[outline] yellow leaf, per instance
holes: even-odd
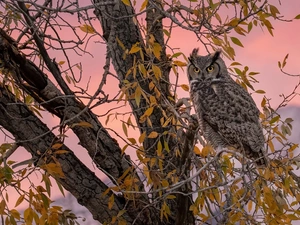
[[[64,61],[60,61],[59,60],[58,65],[62,65],[66,62]]]
[[[263,90],[256,90],[255,93],[261,94],[265,94],[265,91]]]
[[[55,149],[56,150],[62,147],[63,145],[63,143],[54,143],[56,144],[52,145],[52,149]]]
[[[145,9],[148,3],[148,0],[145,0],[142,4],[140,10],[141,11]]]
[[[153,109],[155,108],[151,107],[149,108],[145,111],[144,115],[149,117],[153,112]]]
[[[127,210],[120,210],[117,215],[117,217],[121,217]]]
[[[127,143],[121,150],[121,151],[122,156],[129,145]]]
[[[128,6],[131,6],[130,1],[131,0],[122,0],[123,3]]]
[[[71,127],[72,128],[76,126],[79,126],[89,128],[93,128],[92,124],[89,124],[91,123],[84,121],[80,121],[82,122],[72,124]]]
[[[26,223],[27,224],[32,224],[33,216],[33,212],[32,208],[27,208],[24,212],[24,219]]]
[[[141,50],[142,49],[138,46],[139,44],[139,42],[137,42],[137,43],[133,45],[129,52],[129,54],[132,54],[137,52]]]
[[[148,138],[156,138],[158,135],[158,133],[154,131],[152,131],[148,136]]]
[[[204,157],[208,156],[212,149],[213,148],[209,145],[208,145],[204,147],[203,148],[201,152],[201,155]]]
[[[277,16],[275,15],[280,13],[278,9],[273,5],[269,5],[271,14],[274,18],[275,17]]]
[[[163,187],[168,187],[169,185],[168,181],[166,180],[162,180],[161,183]]]
[[[158,141],[157,146],[157,156],[161,156],[162,154],[162,146],[161,141]]]
[[[146,135],[146,131],[145,131],[140,135],[139,139],[139,143],[143,143],[145,139]]]
[[[174,60],[173,63],[173,64],[177,66],[182,67],[188,65],[186,63],[178,60]]]
[[[161,76],[162,76],[161,71],[159,67],[155,65],[152,65],[152,70],[157,80],[160,80]]]
[[[251,212],[253,203],[251,200],[248,202],[248,211]]]
[[[261,102],[261,107],[263,108],[266,104],[266,99],[264,97]]]
[[[153,52],[156,58],[160,60],[160,57],[162,48],[159,43],[155,42],[153,45]]]
[[[181,84],[183,85],[180,85],[183,90],[188,91],[189,91],[189,86],[185,84]]]
[[[127,128],[125,124],[125,123],[122,123],[122,127],[123,131],[127,138],[128,134]]]
[[[83,32],[94,34],[95,32],[94,28],[89,25],[85,24],[79,27]]]
[[[127,138],[131,143],[131,144],[135,145],[133,144],[136,144],[136,140],[133,138]]]
[[[147,71],[144,65],[145,64],[140,63],[139,65],[138,63],[138,68],[140,72],[141,74],[142,72],[143,77],[147,77]]]
[[[20,213],[15,209],[11,209],[10,212],[12,216],[18,220],[20,220]]]
[[[2,201],[0,203],[0,215],[4,215],[5,208],[6,204],[4,199],[2,199]]]
[[[175,199],[177,197],[174,195],[169,195],[165,198],[170,199]]]
[[[234,19],[230,21],[227,25],[230,26],[235,27],[237,25],[239,25],[237,24],[241,21],[237,18],[234,18]]]
[[[271,152],[275,152],[274,144],[273,144],[272,140],[270,140],[268,141],[268,145],[270,148]]]
[[[19,196],[18,200],[16,202],[15,207],[16,207],[22,203],[25,197],[25,195],[20,195],[22,196]]]
[[[151,106],[156,105],[157,105],[157,102],[155,96],[152,96],[151,94],[150,99]]]
[[[138,107],[139,107],[141,99],[142,89],[141,90],[140,86],[137,86],[136,90],[135,91],[135,100]]]
[[[201,151],[200,150],[197,146],[194,146],[194,153],[197,155],[201,155]]]
[[[109,197],[108,204],[108,209],[110,209],[111,210],[113,206],[114,202],[114,194],[113,194]]]
[[[118,44],[122,49],[124,52],[126,49],[124,45],[118,37],[116,37],[116,40]]]

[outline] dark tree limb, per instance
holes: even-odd
[[[108,188],[100,179],[81,162],[67,146],[63,145],[60,147],[68,152],[68,153],[56,155],[56,157],[60,165],[64,175],[63,177],[55,177],[63,186],[67,190],[77,198],[78,202],[89,210],[95,219],[102,223],[105,222],[110,222],[112,215],[117,215],[119,211],[125,208],[125,200],[115,195],[115,203],[110,211],[108,208],[108,204],[109,196],[114,193],[111,192],[104,196],[103,194]],[[16,140],[16,144],[22,146],[31,153],[37,164],[42,167],[49,162],[44,161],[45,155],[47,155],[52,146],[58,139],[43,122],[39,120],[27,106],[20,101],[16,101],[16,97],[4,86],[0,86],[0,125],[13,134]],[[129,221],[133,221],[126,212],[124,218]]]

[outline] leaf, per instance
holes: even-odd
[[[251,22],[249,22],[248,27],[248,33],[250,33],[250,31],[251,31],[253,27],[253,23]]]
[[[138,42],[134,44],[131,48],[129,52],[129,54],[132,54],[137,52],[141,50],[141,48],[139,46],[139,42]]]
[[[153,112],[153,109],[155,108],[151,107],[149,108],[145,111],[144,115],[149,117]]]
[[[56,143],[50,147],[55,150],[56,150],[62,147],[63,145],[63,143]]]
[[[143,143],[145,139],[146,135],[146,131],[144,131],[140,136],[138,140],[139,140],[139,143]]]
[[[181,88],[186,91],[189,91],[189,86],[185,84],[183,84],[179,86],[181,87]]]
[[[61,178],[65,177],[64,176],[64,174],[62,170],[61,166],[58,162],[56,163],[49,163],[41,166],[41,168],[45,169],[50,174],[55,177],[55,176]]]
[[[108,204],[108,209],[110,209],[111,210],[113,206],[114,202],[114,194],[113,194],[109,197]]]
[[[138,63],[138,68],[140,72],[141,74],[142,72],[143,77],[146,78],[147,76],[147,71],[144,65],[145,64],[140,63],[139,65]]]
[[[266,98],[263,98],[261,102],[261,107],[263,108],[266,104]]]
[[[234,27],[237,26],[240,21],[238,18],[234,18],[234,19],[230,21],[227,25],[230,26]]]
[[[148,0],[145,0],[142,4],[140,10],[140,12],[145,9],[148,3]]]
[[[180,67],[181,67],[188,65],[184,62],[176,60],[175,61],[174,59],[173,64]]]
[[[94,34],[95,32],[94,28],[89,25],[85,24],[79,27],[82,31],[87,33]]]
[[[255,93],[261,94],[265,94],[266,92],[263,90],[256,90]]]
[[[289,54],[287,54],[284,58],[284,59],[282,63],[282,67],[280,68],[284,68],[286,64],[286,62],[289,56]]]
[[[300,14],[299,14],[293,19],[300,19]]]
[[[268,122],[271,124],[272,124],[276,122],[280,119],[280,116],[278,115],[274,117]]]
[[[135,100],[138,107],[139,107],[141,99],[142,90],[140,86],[139,85],[136,87],[135,94]]]
[[[61,66],[62,65],[66,62],[64,61],[59,61],[58,64],[59,65]]]
[[[0,203],[0,215],[3,215],[5,211],[5,208],[6,204],[4,199],[2,199],[2,201]]]
[[[33,216],[33,212],[32,208],[27,208],[24,212],[24,219],[26,223],[27,224],[32,224]]]
[[[244,47],[238,38],[234,37],[230,37],[232,42],[237,45],[241,47]]]
[[[158,135],[158,133],[154,131],[152,131],[148,136],[148,138],[156,138]]]
[[[18,220],[20,220],[20,213],[15,209],[11,209],[10,212],[12,216]]]
[[[76,126],[84,127],[89,128],[93,128],[92,124],[88,122],[84,121],[80,121],[82,122],[72,124],[71,127],[72,128]]]
[[[122,124],[122,128],[124,133],[126,136],[127,138],[128,134],[127,128],[124,122]]]
[[[157,156],[161,157],[160,156],[162,155],[162,145],[161,141],[158,141],[157,146]]]
[[[156,58],[160,60],[160,57],[162,48],[160,44],[156,42],[153,44],[153,53]]]
[[[16,207],[22,203],[25,197],[24,193],[22,196],[21,194],[16,202],[15,207]]]
[[[55,151],[55,154],[64,154],[71,153],[67,150],[59,150]]]
[[[172,58],[176,58],[180,56],[181,54],[182,56],[182,52],[177,52],[179,53],[175,53],[170,57]]]
[[[122,0],[123,3],[128,6],[131,6],[130,1],[131,0]]]
[[[193,150],[196,155],[201,155],[201,153],[200,149],[196,146],[194,146],[194,150]]]
[[[276,14],[280,14],[279,10],[273,5],[269,5],[271,14],[275,19],[276,15]]]
[[[127,138],[131,143],[131,144],[135,145],[133,144],[136,144],[136,140],[133,138]]]
[[[157,80],[161,80],[160,79],[162,75],[161,71],[159,67],[155,65],[152,65],[152,70]]]

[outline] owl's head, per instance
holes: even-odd
[[[196,47],[192,52],[189,58],[189,63],[187,69],[187,73],[189,81],[196,80],[204,81],[205,80],[218,81],[225,80],[229,78],[230,80],[230,76],[228,75],[227,68],[224,62],[220,57],[221,51],[216,51],[215,53],[204,56],[202,56],[198,55],[198,50]]]

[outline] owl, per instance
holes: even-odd
[[[257,165],[267,165],[267,159],[265,155],[264,144],[265,142],[262,127],[259,118],[259,111],[253,99],[247,91],[233,80],[229,74],[226,65],[220,56],[221,52],[217,50],[215,53],[204,56],[198,55],[198,49],[194,49],[189,58],[189,63],[187,69],[187,73],[190,84],[190,94],[198,120],[201,131],[202,130],[204,138],[216,149],[232,147],[238,150],[248,158],[254,160]]]

